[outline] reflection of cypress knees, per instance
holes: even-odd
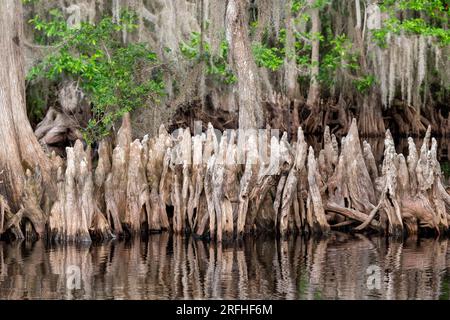
[[[0,275],[3,279],[0,299],[54,299],[58,298],[111,299],[161,299],[161,297],[173,299],[260,299],[266,297],[273,299],[314,299],[319,294],[322,299],[361,299],[376,294],[378,299],[436,299],[443,297],[442,285],[446,280],[446,270],[450,266],[447,257],[449,239],[411,238],[404,240],[359,236],[336,233],[331,237],[318,239],[293,236],[286,240],[267,238],[246,237],[239,245],[199,241],[193,238],[185,239],[180,236],[170,237],[168,233],[150,235],[148,242],[136,238],[128,242],[117,242],[107,241],[94,246],[85,245],[49,246],[43,240],[33,243],[17,241],[8,243],[0,241]],[[67,279],[73,266],[80,266],[81,290],[68,290]],[[369,277],[379,274],[378,289],[375,282],[368,283]]]
[[[450,197],[444,187],[437,155],[437,145],[429,127],[419,153],[412,139],[408,140],[408,157],[396,153],[392,137],[388,129],[385,136],[383,161],[378,169],[370,144],[360,141],[356,121],[352,121],[348,134],[342,139],[340,147],[327,126],[325,130],[322,151],[315,153],[313,147],[307,145],[302,129],[298,128],[297,141],[290,144],[285,133],[281,138],[271,137],[266,131],[225,132],[221,138],[217,137],[211,124],[205,133],[192,136],[189,129],[180,129],[170,136],[162,125],[157,136],[131,142],[131,129],[129,117],[125,115],[114,149],[108,140],[100,142],[98,165],[93,169],[90,148],[85,149],[79,140],[73,148],[67,148],[67,159],[65,163],[55,155],[50,158],[54,168],[52,174],[57,186],[56,202],[39,210],[42,180],[38,170],[34,173],[27,169],[23,201],[19,211],[14,215],[5,199],[0,198],[0,233],[8,231],[16,237],[33,237],[33,230],[41,230],[47,223],[51,239],[66,241],[89,241],[93,238],[101,238],[167,230],[180,234],[187,231],[221,241],[240,237],[249,232],[276,232],[283,236],[298,232],[327,234],[330,229],[371,230],[396,236],[416,234],[422,228],[432,229],[439,233],[447,231]],[[173,208],[173,215],[169,220],[167,208]],[[268,151],[264,158],[257,150]]]

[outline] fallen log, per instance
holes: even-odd
[[[340,206],[334,203],[330,202],[325,206],[325,210],[328,211],[335,212],[355,221],[364,222],[368,219],[366,214],[353,209]],[[380,224],[372,220],[371,220],[368,225],[378,231],[382,231],[382,228]]]

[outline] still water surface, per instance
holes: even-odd
[[[115,241],[87,246],[48,246],[42,240],[33,244],[24,242],[8,243],[0,242],[0,299],[211,299],[449,299],[450,267],[450,250],[447,239],[410,239],[403,241],[359,235],[353,236],[334,232],[329,238],[317,240],[298,237],[283,241],[275,239],[249,238],[239,244],[219,245],[190,238],[174,237],[165,234],[153,235],[147,240],[136,239],[130,242]],[[67,275],[74,275],[74,265],[81,273],[80,289],[70,289],[75,282],[67,282]]]

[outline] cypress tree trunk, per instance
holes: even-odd
[[[247,0],[229,0],[226,9],[226,29],[227,39],[230,45],[230,49],[231,57],[237,77],[237,83],[239,107],[239,126],[241,129],[250,128],[263,128],[264,122],[263,111],[259,100],[260,96],[259,84],[256,67],[252,54],[248,33],[247,8]]]
[[[50,162],[43,151],[34,135],[26,114],[25,97],[24,65],[22,47],[23,31],[22,5],[21,1],[13,0],[1,0],[0,5],[0,59],[1,63],[0,72],[0,193],[8,202],[12,210],[17,210],[22,200],[25,186],[25,172],[28,168],[32,171],[39,167],[45,183],[50,184]]]
[[[285,70],[286,94],[289,99],[294,99],[298,98],[300,94],[300,90],[298,82],[298,72],[296,66],[295,39],[294,31],[295,17],[292,16],[291,10],[292,4],[292,0],[290,0],[285,7],[286,23],[286,52],[285,63],[286,65]]]
[[[320,88],[318,79],[319,73],[319,52],[320,46],[319,35],[321,31],[321,26],[319,12],[319,8],[311,8],[311,21],[312,25],[311,29],[312,37],[311,68],[311,80],[307,100],[307,104],[311,106],[317,106],[319,100],[320,92]],[[316,1],[311,1],[312,6]]]

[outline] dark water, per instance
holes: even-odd
[[[334,232],[330,238],[319,240],[309,240],[299,237],[284,241],[273,239],[247,239],[240,244],[220,245],[187,238],[172,238],[168,234],[152,235],[148,241],[137,239],[132,242],[111,242],[100,245],[47,247],[43,241],[33,243],[0,243],[0,299],[210,299],[428,299],[449,299],[450,267],[449,240],[423,239],[409,239],[404,242],[377,237],[372,239],[361,235],[354,237]],[[75,282],[68,281],[68,277],[74,275],[73,268],[80,268],[79,289],[71,289]]]

